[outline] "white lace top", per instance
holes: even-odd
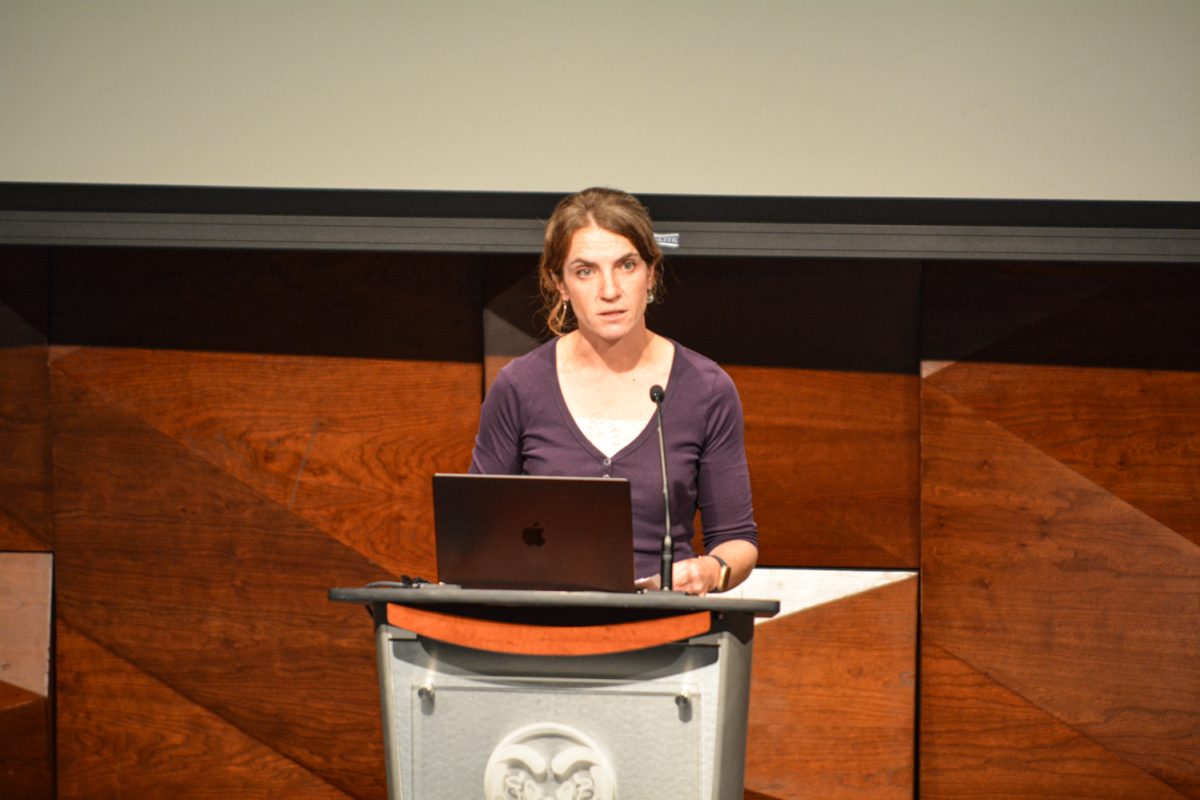
[[[584,418],[577,418],[576,423],[591,443],[607,457],[611,457],[635,439],[646,426],[646,421]]]

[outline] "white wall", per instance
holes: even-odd
[[[788,0],[729,2],[402,0],[0,0],[0,180],[407,189],[565,191],[600,182],[643,193],[1200,200],[1200,2],[1193,0]]]

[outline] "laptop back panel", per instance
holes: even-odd
[[[634,591],[631,506],[629,482],[623,479],[437,474],[433,478],[436,543],[439,580],[469,588]]]

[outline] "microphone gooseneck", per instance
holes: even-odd
[[[662,478],[662,487],[664,503],[664,533],[662,544],[660,582],[662,591],[672,591],[673,559],[673,544],[671,530],[669,489],[663,429],[662,406],[665,396],[663,388],[656,384],[650,388],[650,399],[656,404],[657,428]]]

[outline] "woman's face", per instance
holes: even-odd
[[[644,330],[647,295],[652,283],[651,270],[629,239],[619,234],[593,225],[574,232],[563,269],[563,274],[558,287],[562,297],[570,303],[582,334],[615,343],[632,332]]]

